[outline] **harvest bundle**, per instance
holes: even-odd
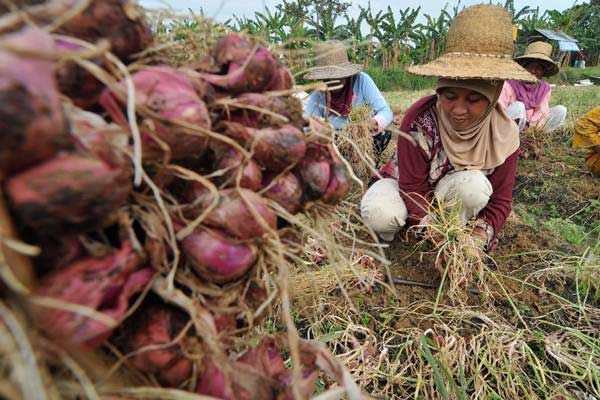
[[[362,397],[335,359],[316,344],[299,340],[289,314],[286,334],[263,338],[252,348],[254,328],[280,302],[289,313],[286,272],[303,237],[294,216],[311,208],[338,204],[350,191],[350,176],[344,162],[326,136],[310,128],[292,94],[293,77],[273,53],[260,43],[232,33],[221,37],[202,62],[192,66],[129,64],[153,42],[140,10],[127,0],[98,2],[52,1],[37,5],[32,15],[52,27],[46,31],[13,23],[9,32],[0,35],[0,127],[0,182],[2,186],[1,210],[11,213],[2,223],[2,314],[0,332],[4,344],[25,341],[36,349],[32,364],[23,350],[5,358],[8,347],[2,345],[2,368],[0,396],[37,390],[71,398],[147,393],[147,397],[176,396],[175,388],[223,399],[297,399],[311,396],[320,370],[347,390],[351,399]],[[72,14],[63,17],[47,15],[67,6]],[[40,333],[21,335],[30,320]],[[294,368],[286,368],[284,354],[290,355]],[[19,22],[19,14],[5,14]]]

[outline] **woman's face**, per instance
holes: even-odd
[[[331,88],[331,87],[335,87],[338,88],[334,90],[330,90],[331,93],[337,93],[343,90],[348,80],[348,78],[341,78],[343,79],[332,80],[324,82]]]
[[[442,110],[450,122],[453,128],[457,130],[463,130],[468,128],[475,124],[486,111],[490,103],[488,99],[480,93],[464,88],[451,88],[444,88],[439,95],[439,99]]]
[[[539,79],[542,79],[545,71],[542,63],[537,61],[528,61],[524,66],[526,70]]]

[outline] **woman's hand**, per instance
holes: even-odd
[[[371,134],[375,134],[378,133],[379,129],[379,124],[376,119],[372,118],[374,119],[370,119],[368,123],[368,127]]]
[[[484,228],[480,226],[477,226],[472,230],[471,235],[473,239],[482,244],[481,248],[483,248],[485,244],[488,240],[488,236],[487,232]]]
[[[488,237],[487,231],[483,227],[477,226],[471,231],[471,236],[473,240],[479,251],[484,252],[485,244],[487,243]],[[435,267],[437,271],[442,275],[445,271],[446,266],[448,259],[448,257],[445,251],[442,251],[438,256],[435,261]],[[443,239],[441,235],[430,229],[428,232],[429,240],[437,247]]]

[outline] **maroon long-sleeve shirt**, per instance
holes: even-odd
[[[409,221],[411,225],[418,224],[428,212],[428,204],[431,200],[436,185],[439,180],[454,169],[447,157],[442,145],[439,131],[435,106],[437,97],[431,96],[420,100],[411,107],[405,116],[401,125],[401,130],[409,134],[411,140],[402,136],[398,138],[396,158],[397,166],[390,162],[381,170],[384,176],[397,178],[401,196],[405,202],[409,215]],[[489,224],[493,229],[493,236],[487,248],[491,251],[497,242],[496,238],[512,209],[512,193],[515,182],[518,150],[505,160],[503,164],[490,171],[484,171],[493,188],[493,192],[487,205],[477,217]]]

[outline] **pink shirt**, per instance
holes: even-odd
[[[548,118],[549,112],[549,105],[551,94],[551,89],[544,98],[539,107],[526,110],[526,116],[528,125],[543,128]],[[507,108],[514,102],[518,100],[514,91],[508,82],[504,82],[503,88],[498,102]]]

